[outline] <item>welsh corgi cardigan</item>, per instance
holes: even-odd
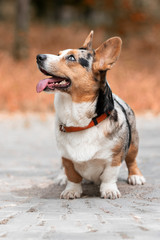
[[[65,189],[61,194],[61,198],[68,199],[79,198],[82,193],[82,188],[81,183],[83,178],[100,185],[100,194],[102,198],[115,199],[121,196],[116,183],[122,161],[125,160],[128,168],[128,183],[134,185],[140,185],[145,183],[145,179],[137,166],[136,159],[138,148],[138,136],[134,112],[126,103],[112,92],[106,78],[106,72],[114,65],[120,54],[122,41],[119,37],[114,37],[109,39],[102,44],[95,50],[92,47],[93,30],[91,31],[81,48],[77,49],[69,49],[60,51],[58,55],[46,54],[41,54],[37,55],[37,63],[40,71],[49,77],[40,81],[36,88],[38,93],[43,91],[48,92],[55,93],[54,99],[56,115],[56,138],[67,180],[67,184]]]

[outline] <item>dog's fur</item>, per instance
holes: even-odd
[[[120,197],[120,193],[117,187],[116,183],[120,167],[123,160],[125,160],[127,165],[129,174],[128,179],[128,183],[133,185],[140,184],[144,184],[145,180],[137,166],[136,157],[138,150],[138,134],[136,128],[135,115],[129,106],[121,99],[112,92],[106,79],[106,72],[114,65],[120,54],[122,40],[118,37],[111,38],[103,43],[100,47],[95,50],[92,49],[92,43],[93,31],[91,31],[81,48],[77,49],[70,49],[59,52],[58,56],[49,54],[36,56],[39,68],[42,72],[53,77],[50,79],[54,79],[52,87],[47,84],[45,88],[37,88],[38,93],[43,90],[55,93],[56,128],[56,135],[58,148],[62,157],[62,161],[67,179],[67,185],[65,189],[61,194],[61,198],[79,198],[82,193],[81,182],[83,178],[101,185],[100,186],[101,197],[113,199]],[[93,127],[77,132],[64,132],[60,130],[59,126],[83,127],[88,125],[91,121],[93,117],[99,116],[105,112],[110,115],[104,121]],[[58,84],[55,83],[57,78]]]

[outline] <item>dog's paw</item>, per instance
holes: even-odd
[[[82,189],[81,184],[71,183],[69,182],[66,187],[64,191],[61,193],[60,198],[63,199],[71,199],[80,198],[82,193]]]
[[[116,184],[108,184],[102,183],[100,189],[101,197],[107,199],[116,199],[121,197],[121,194],[119,190],[118,189]]]
[[[81,196],[81,192],[77,191],[76,191],[73,189],[68,190],[70,189],[66,190],[65,190],[61,193],[60,198],[63,199],[71,199],[80,198]]]
[[[139,175],[132,175],[128,177],[128,183],[131,185],[143,185],[146,181],[144,177]]]

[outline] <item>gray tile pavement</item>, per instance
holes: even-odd
[[[84,194],[81,199],[73,200],[59,200],[60,193],[64,187],[53,185],[53,178],[57,173],[59,166],[59,158],[54,137],[54,115],[35,115],[27,114],[23,115],[19,114],[14,115],[2,114],[0,116],[0,239],[39,239],[37,240],[46,239],[64,240],[77,239],[119,239],[160,239],[160,117],[138,117],[137,122],[140,135],[140,149],[138,157],[138,163],[140,168],[148,182],[143,186],[129,186],[126,181],[127,175],[127,170],[125,165],[122,166],[118,183],[118,186],[122,194],[122,198],[115,200],[108,200],[100,199],[99,194],[98,187],[92,184],[83,184]]]

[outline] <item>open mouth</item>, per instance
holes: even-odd
[[[50,78],[45,78],[47,79],[40,80],[36,87],[37,94],[38,93],[39,93],[43,91],[54,91],[56,89],[62,90],[66,90],[71,84],[71,82],[69,78],[62,77],[53,75],[41,68],[39,68],[41,72],[48,76],[50,76]]]

